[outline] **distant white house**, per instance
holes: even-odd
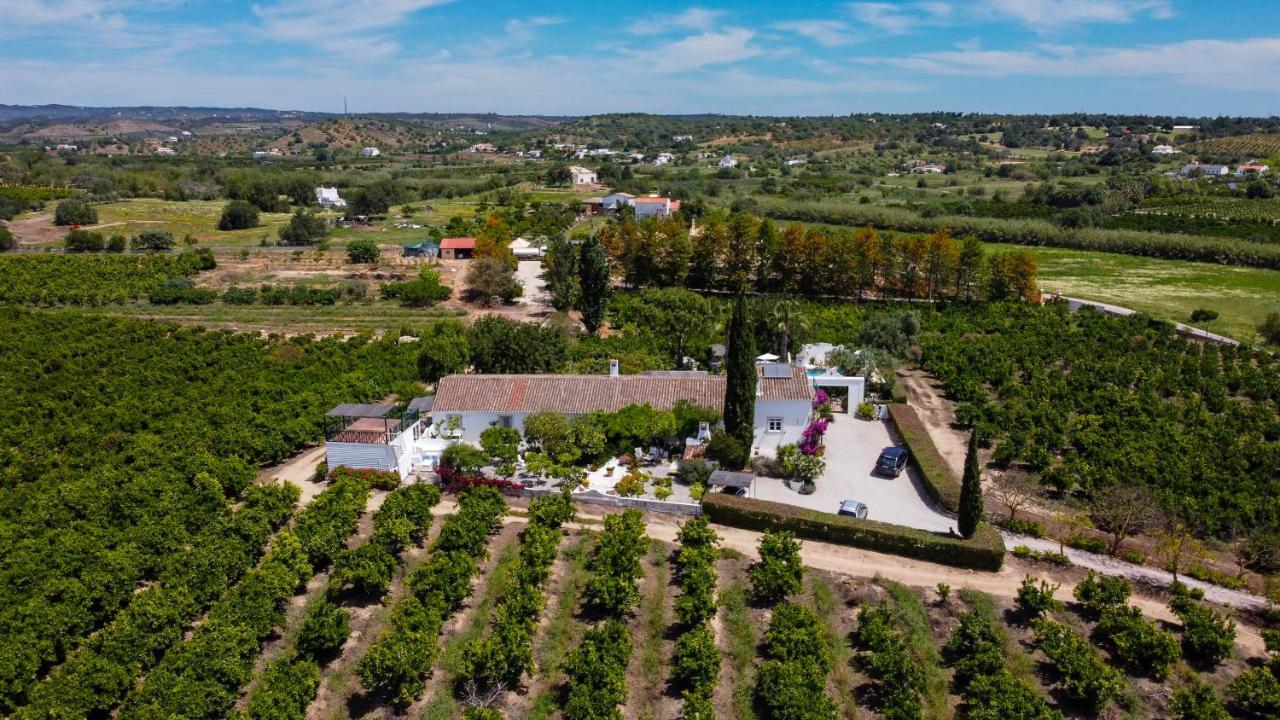
[[[256,160],[261,160],[282,155],[281,154],[278,148],[272,148],[265,151],[260,150],[252,152],[252,158]]]
[[[807,164],[807,160],[802,158],[798,158],[794,159],[788,159],[785,164],[788,166],[799,166]]]
[[[538,149],[534,149],[532,150],[528,150],[525,154],[526,157],[535,158],[541,158],[542,154],[542,151]]]
[[[1158,155],[1167,155],[1178,154],[1182,152],[1169,145],[1158,145],[1153,148],[1151,152]]]
[[[1176,132],[1180,131],[1183,132],[1189,132],[1194,130],[1198,127],[1194,125],[1173,125],[1172,130]]]
[[[688,134],[684,134],[682,135],[677,135],[673,136],[672,140],[677,143],[682,142],[693,142],[693,136]]]
[[[1182,167],[1179,174],[1185,177],[1192,177],[1201,176],[1205,177],[1218,176],[1225,176],[1231,173],[1230,167],[1223,165],[1212,165],[1196,163],[1190,163]]]
[[[78,151],[78,146],[73,144],[61,143],[55,146],[55,151],[62,152],[73,152]]]
[[[598,177],[596,172],[587,168],[575,165],[568,168],[571,177],[571,181],[574,186],[587,185],[592,185],[597,183]]]
[[[193,136],[191,135],[193,134],[189,131],[185,131],[185,130],[181,132],[181,135],[185,138]]]
[[[174,155],[176,154],[174,149],[169,147],[162,146],[155,148],[154,153],[157,155]]]
[[[1242,176],[1250,172],[1255,172],[1260,175],[1268,172],[1269,166],[1265,164],[1255,163],[1246,163],[1238,166],[1235,173],[1239,176]]]
[[[366,147],[361,150],[361,155],[364,157],[377,157],[381,154],[379,149],[375,147]]]
[[[945,172],[946,166],[941,164],[931,163],[927,163],[910,168],[912,174],[940,174]]]
[[[674,159],[674,156],[670,153],[663,152],[658,154],[653,161],[653,165],[663,165],[671,163]]]
[[[468,152],[475,153],[491,153],[496,151],[496,149],[491,143],[486,142],[482,143],[478,143],[473,145],[468,148]]]
[[[618,152],[608,148],[599,148],[590,150],[588,154],[593,157],[610,157],[618,154]]]
[[[635,209],[636,220],[641,220],[651,217],[666,218],[672,213],[678,211],[681,205],[680,201],[662,197],[647,197],[643,198],[634,198],[630,203]]]
[[[724,155],[719,161],[717,166],[721,169],[730,169],[738,167],[738,160],[731,155]]]
[[[603,197],[601,200],[601,209],[615,211],[621,207],[630,204],[635,199],[634,195],[623,192],[616,192]]]
[[[314,189],[317,202],[325,209],[338,208],[345,208],[347,204],[346,200],[340,197],[336,187],[325,187],[321,186]]]

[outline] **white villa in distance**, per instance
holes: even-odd
[[[597,183],[598,177],[596,172],[587,168],[575,165],[568,168],[571,178],[571,182],[574,186],[587,185],[593,185]]]
[[[726,155],[719,159],[718,166],[721,169],[730,169],[738,167],[738,160],[731,155]]]
[[[1167,155],[1178,154],[1181,152],[1172,146],[1162,144],[1154,147],[1151,152],[1158,155]]]
[[[377,157],[381,154],[379,149],[375,147],[366,147],[361,150],[361,155],[364,157]]]
[[[317,203],[326,209],[337,208],[345,208],[347,204],[346,200],[340,197],[336,187],[322,187],[314,188]]]

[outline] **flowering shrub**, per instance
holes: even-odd
[[[820,455],[823,451],[823,438],[830,422],[823,418],[812,418],[805,429],[798,447],[801,453],[807,455]]]
[[[328,471],[328,479],[331,483],[344,478],[352,478],[366,482],[371,487],[381,490],[393,490],[400,485],[401,479],[398,473],[393,471],[383,471],[372,469],[358,469],[340,466]]]
[[[441,486],[446,492],[459,493],[469,488],[485,486],[492,487],[507,495],[519,494],[523,490],[523,486],[519,483],[507,480],[495,478],[489,478],[477,473],[469,473],[453,469],[446,466],[440,466],[437,471]]]
[[[818,389],[815,394],[812,404],[812,409],[817,409],[824,405],[828,404],[830,401],[830,397],[826,391],[821,389]]]

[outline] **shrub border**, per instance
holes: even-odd
[[[790,530],[802,538],[858,547],[956,567],[995,571],[1001,568],[1005,553],[1003,541],[998,532],[988,524],[981,522],[973,538],[963,539],[866,519],[856,519],[775,502],[736,497],[720,493],[708,493],[703,499],[703,510],[710,520],[725,525],[760,531],[778,529]]]
[[[896,403],[888,405],[889,416],[899,437],[909,451],[911,464],[916,468],[927,493],[936,502],[952,513],[958,512],[961,489],[960,479],[954,474],[937,448],[914,408],[905,404]]]

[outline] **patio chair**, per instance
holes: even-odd
[[[639,447],[635,447],[633,452],[636,462],[642,464],[650,462],[651,458]]]

